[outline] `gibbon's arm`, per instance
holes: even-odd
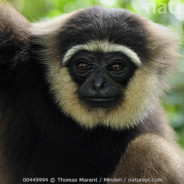
[[[28,21],[20,14],[9,5],[0,1],[0,80],[6,81],[5,80],[10,77],[10,73],[14,70],[14,67],[18,64],[15,62],[25,60],[26,55],[25,52],[28,46],[29,30],[30,25]]]
[[[3,100],[1,99],[4,99],[4,95],[7,95],[9,99],[9,95],[7,92],[12,90],[11,86],[13,85],[13,81],[15,77],[14,72],[18,63],[22,61],[27,57],[25,53],[26,49],[28,48],[29,28],[30,25],[22,15],[21,15],[13,8],[8,4],[0,0],[0,92],[1,102],[0,107],[1,109],[2,107],[2,103],[6,103],[1,101]],[[7,184],[7,177],[9,176],[4,169],[3,164],[4,157],[2,156],[0,151],[0,183]],[[2,113],[0,110],[0,130],[2,130],[3,123],[2,122]],[[0,143],[0,147],[2,148],[2,146]],[[0,140],[2,140],[1,138],[0,136]]]
[[[111,178],[121,178],[125,180],[125,183],[129,183],[136,179],[135,183],[143,184],[148,183],[163,184],[161,183],[170,184],[184,184],[184,160],[183,154],[176,144],[161,137],[157,135],[151,134],[147,134],[140,136],[131,142],[126,151],[115,171]],[[143,179],[143,181],[140,180]],[[108,183],[111,184],[113,183]]]

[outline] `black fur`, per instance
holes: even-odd
[[[78,14],[71,18],[63,25],[58,39],[61,53],[62,57],[66,51],[71,47],[79,44],[83,44],[92,40],[108,40],[113,43],[122,44],[130,48],[136,52],[140,58],[144,59],[148,57],[147,40],[148,35],[144,28],[144,26],[140,20],[136,18],[136,16],[129,11],[120,9],[112,10],[107,9],[99,7],[89,8],[79,12]]]

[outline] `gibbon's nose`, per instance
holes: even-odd
[[[104,78],[103,77],[99,75],[99,76],[96,77],[93,82],[94,88],[97,92],[104,86]]]

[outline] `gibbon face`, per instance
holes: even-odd
[[[111,108],[115,106],[122,101],[123,92],[128,81],[133,74],[136,66],[131,62],[129,60],[126,56],[121,53],[117,52],[111,52],[103,53],[84,51],[85,50],[75,53],[67,65],[69,72],[73,79],[76,83],[78,88],[77,94],[79,98],[84,104],[90,108]]]
[[[98,7],[94,7],[67,15],[51,23],[50,27],[54,27],[58,31],[53,32],[52,29],[42,33],[44,41],[44,48],[43,52],[46,59],[47,76],[54,99],[63,113],[70,117],[82,126],[87,128],[91,128],[102,125],[116,129],[120,129],[134,125],[144,120],[157,104],[159,97],[167,86],[164,77],[172,66],[172,59],[178,56],[172,43],[177,40],[168,29],[153,23],[125,10],[109,10]]]

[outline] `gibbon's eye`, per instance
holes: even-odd
[[[119,73],[123,72],[126,66],[123,64],[119,62],[115,62],[117,63],[114,63],[108,66],[108,70],[112,72]]]
[[[88,71],[90,67],[88,63],[81,61],[83,62],[78,62],[76,65],[77,70],[82,73],[87,72]]]

